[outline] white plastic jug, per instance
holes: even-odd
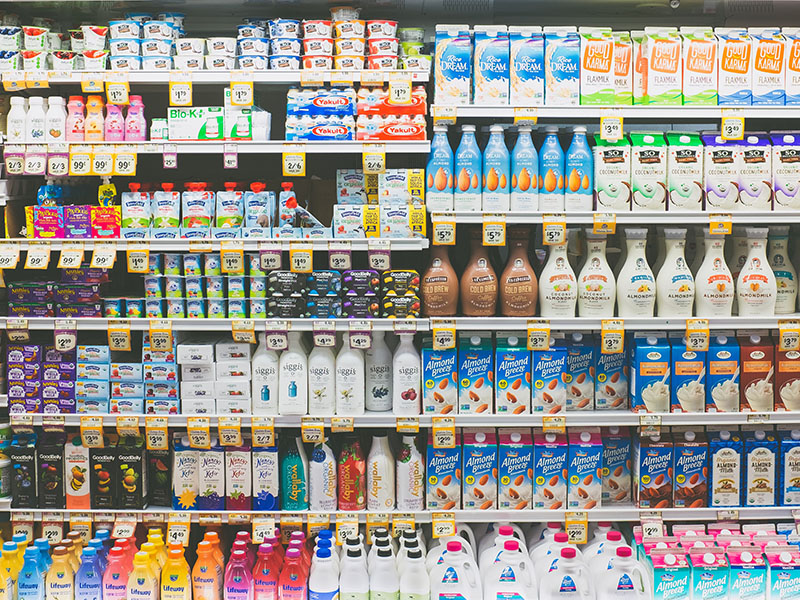
[[[562,524],[558,522],[548,522],[535,525],[532,527],[527,536],[529,553],[541,544],[552,541],[554,535],[562,530]]]
[[[507,526],[512,528],[513,536],[521,541],[523,547],[525,547],[526,537],[522,529],[519,525],[513,523],[502,521],[504,522],[493,522],[485,524],[485,531],[481,532],[475,528],[475,535],[480,540],[478,544],[478,561],[480,566],[480,557],[486,549],[494,546],[501,527]],[[500,548],[503,548],[501,543]]]
[[[510,526],[502,525],[495,530],[487,533],[481,541],[481,548],[479,551],[478,564],[482,577],[485,573],[488,566],[492,564],[503,549],[506,541],[514,538],[513,530]],[[487,540],[492,543],[484,543]]]
[[[538,596],[535,575],[529,557],[520,547],[520,542],[516,540],[505,540],[503,549],[492,564],[488,567],[482,577],[483,583],[483,600],[504,600],[508,599],[521,600],[537,600]]]
[[[583,546],[581,548],[585,556],[588,556],[592,554],[596,551],[596,547],[606,541],[606,533],[611,530],[612,530],[613,526],[611,522],[603,521],[598,523],[591,532],[591,524],[590,527],[590,534],[592,534],[587,543]]]
[[[537,581],[542,581],[543,575],[550,570],[553,562],[561,556],[561,550],[570,547],[574,549],[578,560],[583,562],[583,556],[580,550],[569,544],[567,532],[558,532],[554,536],[552,541],[538,546],[531,554],[531,559],[533,563]]]
[[[477,565],[477,559],[474,547],[465,537],[458,535],[458,526],[456,536],[449,536],[432,539],[426,558],[426,566],[430,572],[433,565],[440,563],[443,555],[447,553],[447,544],[452,541],[457,541],[461,543],[459,551],[468,554],[472,561]]]
[[[595,595],[589,572],[583,561],[577,557],[577,550],[573,546],[560,549],[560,556],[553,560],[549,570],[542,577],[539,589],[540,600],[595,600]]]
[[[617,548],[627,546],[620,532],[611,530],[606,533],[606,540],[597,547],[593,554],[584,553],[584,559],[593,577],[604,577],[605,572],[608,568],[609,561],[615,557]]]
[[[640,563],[632,557],[632,549],[626,546],[621,546],[616,549],[616,554],[611,560],[608,568],[601,577],[597,577],[593,580],[597,588],[597,600],[648,600],[653,597],[649,577]]]
[[[430,600],[482,600],[482,588],[477,567],[472,557],[466,552],[462,550],[462,542],[458,540],[448,541],[441,563],[435,565],[430,571],[430,585],[431,589]]]
[[[420,549],[414,549],[409,551],[405,564],[405,569],[400,576],[400,600],[428,600],[430,597],[430,585],[429,574],[425,568],[423,556]]]

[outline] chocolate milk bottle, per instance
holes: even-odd
[[[459,292],[458,285],[458,278],[455,271],[450,262],[447,246],[433,246],[430,265],[423,275],[420,286],[422,298],[423,314],[430,317],[437,317],[456,316]]]
[[[500,298],[500,309],[502,316],[531,316],[535,315],[538,292],[538,285],[536,276],[527,256],[528,246],[530,235],[530,228],[526,226],[509,228],[509,254],[507,264],[499,280]]]
[[[471,256],[462,274],[460,283],[462,308],[463,315],[472,317],[491,316],[496,315],[496,308],[498,292],[497,277],[491,265],[486,247],[482,246],[481,229],[476,227],[471,230]]]

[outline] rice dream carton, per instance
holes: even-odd
[[[579,31],[580,39],[580,105],[609,105],[615,103],[614,44],[614,39],[610,28],[588,27],[581,27]]]
[[[532,469],[533,449],[530,429],[525,428],[515,429],[506,429],[500,428],[498,432],[499,441],[498,452],[498,508],[519,510],[531,507],[533,491],[533,473]]]
[[[506,25],[475,25],[474,30],[473,87],[473,104],[480,105],[506,105],[509,101],[510,52],[508,31]]]
[[[544,83],[545,79],[544,62],[544,39],[541,27],[537,26],[509,26],[508,31],[510,43],[510,103],[514,106],[540,106],[544,104]]]
[[[446,105],[462,105],[470,103],[470,89],[472,70],[472,42],[468,25],[436,25],[434,68],[435,103]]]
[[[580,40],[576,27],[544,27],[545,43],[545,106],[579,106],[580,94]]]

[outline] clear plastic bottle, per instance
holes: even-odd
[[[59,96],[52,96],[48,98],[48,109],[46,115],[46,140],[48,143],[53,142],[64,142],[66,139],[66,125],[67,113],[65,107],[64,98]]]
[[[666,247],[666,253],[664,262],[659,271],[656,279],[657,299],[657,311],[659,317],[692,317],[695,294],[695,282],[684,256],[686,229],[678,228],[666,228],[664,232]]]
[[[345,552],[341,562],[340,569],[339,590],[340,600],[369,600],[369,575],[366,566],[366,562],[363,550],[357,547],[351,547],[349,543],[344,546]]]
[[[392,365],[393,413],[397,415],[419,415],[421,411],[421,358],[414,345],[413,334],[399,333],[400,341],[395,351],[391,365]]]
[[[594,184],[593,179],[594,174],[593,155],[587,140],[585,126],[574,126],[573,131],[573,138],[565,156],[564,195],[565,212],[588,212],[593,210],[593,204]]]
[[[735,291],[732,275],[725,260],[724,253],[725,237],[720,235],[712,235],[706,230],[703,246],[705,250],[705,256],[696,272],[695,279],[696,288],[695,307],[695,313],[697,317],[727,317],[731,315]]]
[[[378,551],[376,559],[370,571],[370,577],[369,581],[370,591],[370,600],[399,600],[400,583],[396,568],[395,560],[390,548],[385,548]]]
[[[447,125],[433,125],[434,134],[431,144],[431,148],[426,169],[426,186],[425,199],[426,205],[430,211],[453,211],[454,179],[454,155],[447,136]]]
[[[484,150],[482,168],[482,211],[505,212],[509,210],[510,198],[511,163],[510,155],[504,139],[504,128],[500,125],[491,125],[490,130],[490,137]]]
[[[775,314],[790,314],[795,312],[798,288],[796,270],[789,258],[788,251],[789,225],[785,226],[773,226],[769,227],[768,249],[769,263],[775,275],[777,289],[776,293]]]
[[[578,276],[578,317],[613,317],[616,297],[616,283],[613,272],[606,259],[606,250],[607,236],[603,234],[594,234],[591,229],[586,229],[586,260]]]
[[[558,127],[548,126],[546,130],[546,136],[539,152],[539,211],[558,211],[563,212],[565,208],[564,199],[564,184],[565,156],[558,138]]]
[[[638,228],[625,228],[626,244],[626,258],[617,278],[617,298],[618,316],[625,318],[632,317],[653,317],[656,298],[656,288],[655,279],[647,261],[645,252],[646,248],[647,230]]]
[[[511,176],[510,211],[532,212],[539,210],[539,194],[538,190],[539,182],[539,157],[531,137],[531,126],[519,126],[518,131],[518,136],[513,150],[511,154]]]
[[[743,316],[770,316],[775,314],[775,308],[777,292],[776,278],[768,262],[766,254],[766,245],[768,233],[768,228],[760,228],[748,227],[746,230],[749,247],[747,258],[738,276],[737,285],[738,315]]]
[[[399,594],[400,600],[429,600],[430,594],[430,584],[429,575],[425,567],[424,559],[420,549],[413,549],[408,551],[405,561],[405,565],[400,573],[399,586]]]
[[[10,99],[10,109],[6,118],[6,129],[7,133],[6,138],[7,143],[24,143],[27,141],[26,132],[26,99],[20,96],[12,96]]]
[[[366,392],[365,405],[367,411],[386,412],[392,409],[393,390],[392,371],[392,353],[385,341],[385,333],[381,331],[374,331],[372,335],[372,343],[370,348],[365,351],[366,369]]]
[[[144,110],[144,105],[141,96],[135,95],[130,95],[130,102],[125,120],[125,130],[124,135],[125,141],[146,141],[147,137],[147,125]]]
[[[454,184],[454,210],[459,211],[482,211],[482,194],[481,190],[482,172],[482,155],[475,136],[475,125],[463,125],[461,141],[455,153],[454,164],[455,179]]]
[[[25,135],[27,143],[41,144],[46,142],[46,114],[44,108],[44,97],[33,97],[28,98],[28,109],[26,115]]]

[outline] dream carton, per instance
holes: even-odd
[[[436,30],[434,63],[435,103],[446,105],[461,105],[470,103],[470,86],[472,70],[472,43],[468,25],[437,25]]]
[[[627,428],[613,427],[603,428],[602,435],[603,450],[602,493],[602,505],[621,504],[629,504],[631,500],[631,441]]]
[[[712,29],[708,27],[681,27],[680,32],[682,40],[683,68],[683,105],[717,105],[717,77],[718,67],[716,54],[717,50],[717,41]]]
[[[525,509],[531,507],[533,496],[532,464],[533,456],[533,450],[531,434],[529,429],[506,429],[500,428],[498,432],[499,441],[498,452],[498,509]]]
[[[744,28],[726,28],[718,27],[713,30],[717,37],[719,46],[717,54],[719,63],[718,76],[718,105],[752,105],[752,78],[751,39],[747,32]]]
[[[514,106],[540,106],[544,104],[544,83],[545,79],[544,60],[544,39],[541,27],[537,26],[509,26],[508,30],[510,43],[510,104]]]
[[[464,428],[463,433],[463,509],[497,509],[498,475],[498,458],[497,439],[493,429],[486,430],[469,428]]]
[[[634,483],[634,500],[640,508],[652,508],[656,509],[672,507],[673,491],[673,441],[665,435],[641,436],[634,439],[633,453]]]
[[[714,507],[737,507],[741,505],[743,462],[743,442],[740,433],[735,430],[709,427],[707,432],[709,439],[709,506]]]
[[[495,371],[495,381],[497,382],[496,413],[501,414],[523,414],[531,412],[531,353],[527,348],[526,340],[514,333],[498,332],[496,338]]]
[[[570,431],[569,436],[569,455],[567,471],[568,479],[567,508],[572,509],[586,510],[601,506],[602,496],[602,465],[603,447],[599,427],[590,427],[580,431]]]
[[[459,413],[466,414],[486,412],[490,412],[493,405],[493,360],[494,356],[491,335],[472,333],[459,334],[459,392],[458,396],[459,404]]]
[[[752,105],[784,105],[786,101],[786,91],[785,86],[786,64],[784,56],[786,49],[786,39],[777,27],[770,28],[750,27],[747,32],[751,39]]]
[[[615,103],[614,38],[610,28],[590,27],[581,27],[579,31],[580,39],[580,105],[609,105]]]
[[[456,444],[454,448],[434,448],[432,430],[429,435],[426,456],[426,473],[427,477],[426,494],[426,506],[432,510],[448,510],[459,509],[461,505],[461,435],[456,433]]]
[[[508,29],[505,25],[476,25],[474,29],[473,90],[473,104],[480,105],[507,105],[509,101],[510,53]]]
[[[575,106],[579,104],[580,81],[579,77],[580,69],[580,40],[576,27],[545,27],[543,31],[545,36],[545,105],[552,106]]]
[[[732,330],[727,332],[717,332],[710,337],[706,368],[706,412],[738,412],[739,406],[739,385],[738,381],[739,365],[739,345]]]
[[[566,434],[546,433],[541,429],[535,428],[533,439],[534,443],[533,452],[533,508],[556,509],[564,508],[567,501],[567,485],[568,481],[565,476],[569,451],[568,441]]]
[[[444,350],[433,350],[432,338],[424,338],[422,349],[423,397],[423,414],[444,414],[458,412],[458,369],[457,364],[458,352],[455,348]]]
[[[776,501],[776,491],[778,459],[778,442],[773,431],[759,430],[744,432],[744,466],[745,506],[774,506]]]

